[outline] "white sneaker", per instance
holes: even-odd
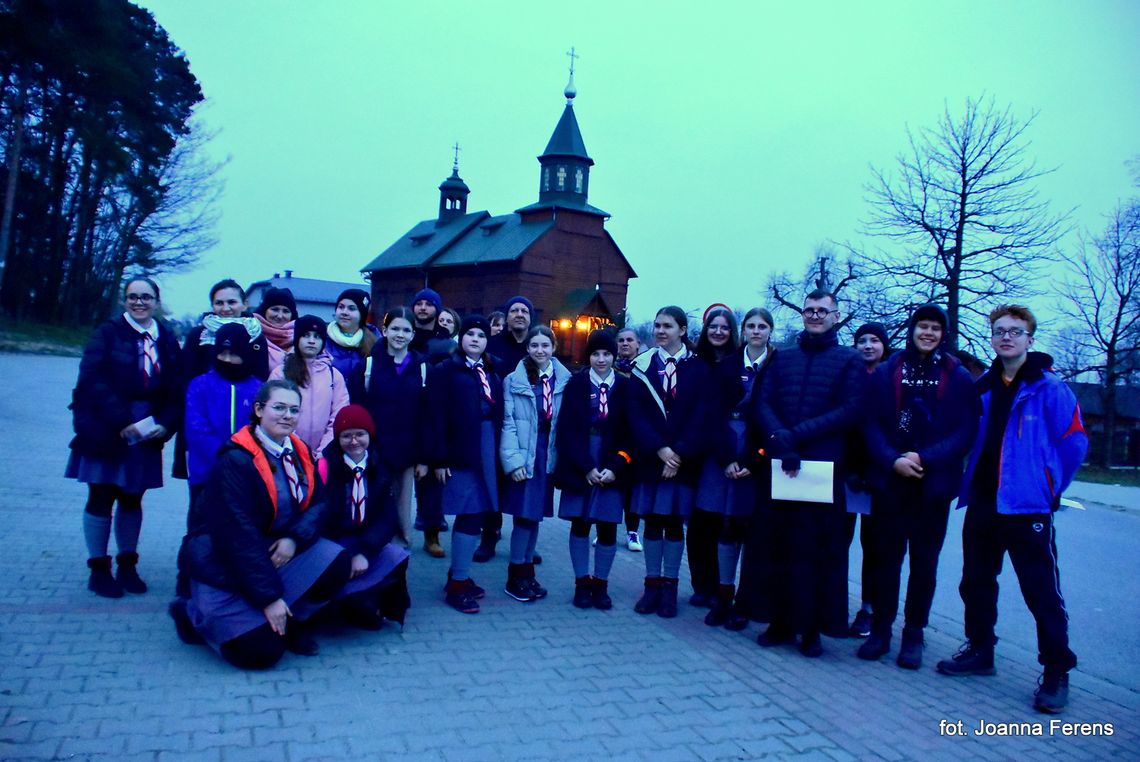
[[[640,552],[644,549],[636,531],[629,531],[627,534],[627,548],[632,552]]]

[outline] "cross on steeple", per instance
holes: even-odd
[[[454,159],[453,170],[457,172],[458,170],[458,157],[461,149],[457,141],[453,146],[454,154]]]
[[[568,103],[576,96],[576,89],[573,78],[575,69],[576,59],[580,57],[576,52],[573,46],[566,54],[570,60],[569,71],[569,77],[568,82],[564,91],[564,95],[567,99]]]
[[[574,73],[575,67],[575,63],[576,59],[580,57],[575,51],[573,46],[566,54],[570,59],[570,65],[569,70],[571,77]]]

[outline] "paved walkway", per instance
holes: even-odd
[[[929,665],[959,646],[960,611],[937,612],[928,635],[928,666],[915,673],[855,659],[855,642],[824,639],[825,657],[809,662],[792,649],[762,650],[755,645],[756,624],[742,634],[709,629],[701,621],[704,612],[683,605],[677,620],[641,617],[632,612],[642,577],[641,556],[619,551],[611,585],[616,608],[608,613],[570,607],[572,591],[564,521],[545,521],[539,545],[546,558],[539,575],[551,592],[547,600],[523,606],[500,593],[506,559],[477,566],[478,579],[490,589],[481,615],[465,617],[444,607],[439,592],[447,564],[416,553],[411,572],[413,604],[405,631],[328,633],[316,658],[287,657],[267,673],[237,673],[205,648],[182,645],[165,613],[185,511],[185,485],[177,481],[147,496],[140,568],[153,592],[110,602],[87,593],[80,519],[84,486],[61,479],[71,424],[65,408],[77,365],[74,359],[0,354],[0,414],[6,447],[0,466],[0,512],[7,541],[0,565],[0,759],[230,760],[387,759],[465,760],[614,758],[635,760],[792,759],[1036,759],[1052,753],[1087,760],[1140,758],[1140,692],[1076,671],[1069,711],[1058,719],[1070,723],[1112,723],[1113,736],[1074,737],[1029,708],[1038,671],[1031,643],[1001,643],[997,677],[954,680],[937,675]],[[974,736],[978,723],[1031,723],[1044,737]],[[1134,612],[1101,612],[1095,616],[1123,617],[1123,626],[1135,626]],[[960,722],[967,735],[945,736],[939,728]]]

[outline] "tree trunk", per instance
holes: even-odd
[[[11,228],[14,211],[21,157],[27,89],[26,85],[21,84],[20,92],[13,109],[13,136],[8,158],[8,176],[5,191],[3,209],[0,215],[0,289],[3,288],[9,245],[11,238]]]

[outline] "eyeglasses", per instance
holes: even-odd
[[[339,437],[342,441],[362,441],[368,438],[369,436],[368,432],[364,431],[358,432],[345,431],[340,434]]]
[[[283,414],[287,413],[293,416],[299,415],[301,408],[298,406],[290,406],[280,403],[276,403],[268,406],[270,410],[278,414]]]
[[[826,317],[827,315],[838,312],[838,309],[811,308],[806,308],[802,310],[802,314],[804,317],[813,319]]]
[[[130,303],[147,303],[154,302],[157,298],[151,294],[126,294],[126,301]]]
[[[1007,337],[1016,339],[1028,333],[1025,329],[1014,327],[1015,328],[1003,329],[993,329],[991,333],[992,338],[999,339]]]

